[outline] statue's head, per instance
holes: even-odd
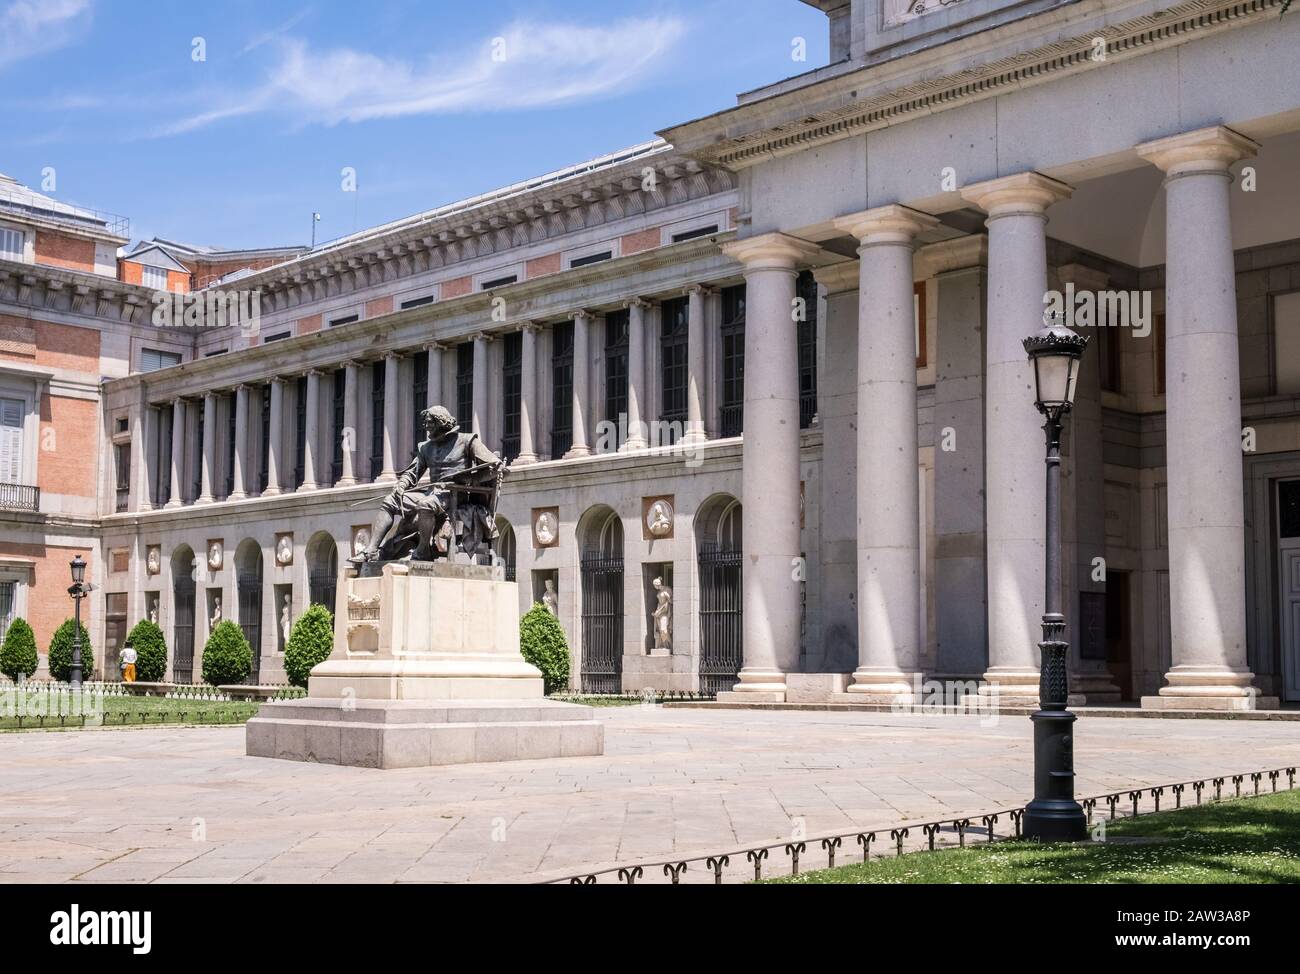
[[[421,415],[422,422],[431,439],[440,441],[458,432],[459,428],[458,422],[446,408],[439,405],[424,410]]]

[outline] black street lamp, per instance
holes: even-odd
[[[1045,610],[1042,621],[1039,710],[1030,716],[1034,726],[1034,797],[1024,811],[1023,837],[1044,842],[1080,841],[1087,836],[1086,818],[1074,795],[1072,725],[1077,717],[1067,710],[1068,688],[1068,643],[1064,638],[1066,624],[1061,605],[1061,549],[1060,454],[1063,423],[1073,404],[1081,355],[1088,341],[1065,326],[1059,314],[1045,314],[1043,330],[1022,341],[1034,369],[1037,409],[1045,416],[1046,450],[1046,535]]]
[[[68,591],[74,601],[75,609],[75,620],[70,678],[72,688],[80,688],[82,681],[82,657],[80,611],[81,600],[86,596],[88,590],[85,584],[85,575],[86,563],[78,553],[70,564],[73,583]]]

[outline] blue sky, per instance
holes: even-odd
[[[219,246],[266,246],[309,242],[313,210],[323,214],[316,235],[323,240],[514,182],[649,139],[656,130],[734,105],[735,94],[827,63],[825,15],[794,0],[378,0],[368,2],[249,0],[210,3],[152,0],[0,0],[0,171],[39,190],[47,166],[57,179],[51,195],[130,217],[133,238],[160,236]],[[345,165],[356,169],[357,193],[344,193],[340,173]],[[806,62],[791,56],[796,37],[806,38]]]

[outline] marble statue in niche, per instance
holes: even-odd
[[[656,594],[656,607],[652,615],[654,630],[654,649],[672,650],[672,596],[671,589],[664,583],[662,578],[656,577],[652,584]]]
[[[548,578],[544,580],[544,591],[542,597],[542,603],[549,613],[554,616],[558,616],[558,597],[555,588],[555,583],[553,579]]]
[[[287,645],[291,631],[291,598],[289,593],[284,593],[280,615],[280,624],[282,639],[282,645]]]

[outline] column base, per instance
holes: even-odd
[[[647,449],[649,444],[644,438],[628,438],[619,448],[618,452],[628,452]]]
[[[172,509],[179,508],[184,506],[184,502],[178,498],[174,500],[170,500],[164,505],[164,509]]]
[[[282,492],[281,488],[277,487],[269,487],[261,492],[260,497],[271,497],[280,495]]]
[[[979,688],[979,693],[982,698],[987,698],[988,706],[1029,707],[1037,708],[1040,702],[1039,691],[1039,671],[1035,668],[1023,667],[994,667],[984,673],[984,682]]]
[[[1107,669],[1072,671],[1069,675],[1069,706],[1104,705],[1119,703],[1122,698],[1121,690]]]
[[[228,501],[238,501],[247,499],[248,495],[245,491],[239,491],[237,492],[233,492],[225,498]]]
[[[212,504],[216,501],[214,496],[199,496],[194,503],[197,505],[205,505]]]
[[[1156,710],[1190,710],[1247,711],[1278,708],[1280,703],[1277,697],[1263,697],[1254,685],[1254,675],[1250,670],[1208,665],[1177,665],[1166,674],[1167,686],[1160,688],[1156,696],[1141,697],[1141,708]]]
[[[587,446],[572,446],[562,457],[562,459],[570,459],[587,457],[592,455],[592,450]]]
[[[743,668],[738,675],[739,682],[731,690],[717,693],[717,702],[742,703],[769,702],[784,703],[786,698],[786,686],[784,672],[775,669],[765,668]]]
[[[395,473],[391,472],[382,472],[379,476],[375,478],[373,482],[377,484],[390,483],[396,482],[397,478]]]
[[[847,689],[847,695],[853,702],[896,704],[917,702],[923,677],[921,671],[903,671],[890,667],[859,667],[852,675],[852,683]]]
[[[354,475],[353,477],[342,477],[333,485],[337,487],[342,487],[353,486],[358,483],[357,479]]]
[[[511,462],[511,466],[521,466],[535,464],[540,461],[536,453],[521,453]]]

